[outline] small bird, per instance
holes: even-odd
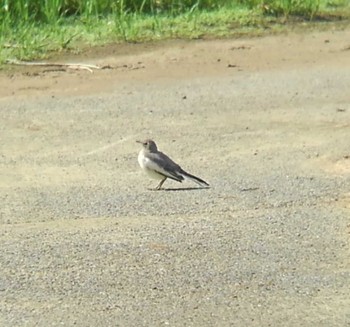
[[[160,190],[163,184],[166,180],[168,178],[172,179],[176,181],[181,182],[186,179],[192,180],[194,182],[203,187],[209,187],[209,184],[203,180],[197,177],[186,172],[182,168],[166,155],[158,150],[156,143],[152,140],[148,139],[143,141],[135,141],[141,143],[143,147],[139,153],[138,158],[138,162],[141,167],[147,174],[153,178],[160,180],[160,182],[156,188],[156,190]]]

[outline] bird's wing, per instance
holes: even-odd
[[[184,177],[180,174],[181,170],[182,170],[180,166],[178,165],[162,152],[159,152],[155,153],[149,153],[147,156],[146,167],[149,169],[153,170],[162,175],[180,182],[184,180]]]

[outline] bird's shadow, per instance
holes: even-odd
[[[159,190],[155,189],[149,189],[147,190],[154,191],[165,191],[169,192],[174,191],[192,191],[199,190],[208,189],[211,187],[183,187],[179,188],[163,188]]]

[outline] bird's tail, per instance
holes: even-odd
[[[201,179],[200,178],[190,174],[184,171],[181,172],[183,176],[187,179],[191,180],[199,185],[203,187],[209,187],[209,184],[205,181]]]

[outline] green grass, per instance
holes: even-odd
[[[291,21],[311,21],[339,19],[350,19],[350,0],[204,0],[88,0],[0,0],[0,63],[4,63],[8,59],[28,60],[45,58],[49,57],[51,53],[61,51],[77,51],[81,48],[115,42],[138,42],[174,38],[223,37],[253,33],[259,33],[267,29],[272,30],[277,26],[281,26]]]

